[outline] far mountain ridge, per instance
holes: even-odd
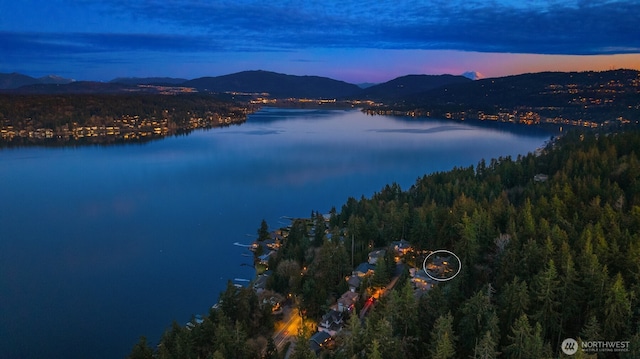
[[[0,73],[0,90],[15,89],[25,86],[41,84],[66,84],[70,83],[74,81],[73,79],[68,79],[55,75],[49,75],[38,78],[36,78],[26,75],[13,72],[15,73]]]
[[[393,100],[435,89],[446,85],[455,84],[464,84],[473,81],[463,76],[445,74],[443,75],[408,75],[396,78],[387,82],[364,89],[358,96],[362,99],[369,99],[382,101],[389,100]]]
[[[295,97],[300,98],[331,98],[351,96],[357,94],[362,90],[356,85],[326,77],[314,76],[306,76],[290,75],[261,70],[252,70],[214,77],[203,77],[191,80],[181,84],[187,87],[193,87],[201,91],[222,92],[267,93],[272,97],[281,98]]]
[[[213,77],[202,77],[190,80],[166,77],[132,78],[118,78],[108,82],[74,81],[53,75],[37,78],[17,73],[0,73],[0,90],[5,93],[39,94],[118,93],[148,93],[165,91],[160,89],[140,85],[155,85],[171,87],[191,87],[201,92],[224,93],[237,92],[259,94],[267,93],[270,98],[353,99],[371,100],[384,103],[395,108],[442,106],[449,103],[482,108],[519,103],[540,106],[562,106],[574,98],[566,98],[567,87],[572,85],[597,86],[608,86],[609,81],[620,81],[637,86],[640,81],[640,72],[633,70],[620,70],[577,72],[542,72],[473,80],[461,75],[407,75],[363,89],[357,85],[325,77],[291,75],[261,70],[254,70]]]
[[[75,80],[67,78],[62,77],[57,75],[46,75],[48,76],[44,76],[37,79],[41,84],[68,84],[74,82]]]
[[[569,89],[577,86],[595,91],[614,82],[625,83],[640,82],[640,71],[619,69],[621,70],[577,72],[544,72],[530,73],[494,78],[489,78],[470,81],[466,84],[455,84],[430,90],[418,95],[406,98],[407,102],[427,102],[432,104],[465,103],[469,105],[478,106],[489,104],[502,104],[507,107],[509,103],[515,103],[525,101],[531,106],[563,106],[575,96],[570,93]]]
[[[165,77],[119,77],[109,81],[109,83],[116,83],[128,85],[180,85],[190,80],[182,78]]]
[[[365,83],[361,83],[355,84],[358,86],[363,89],[365,89],[379,84],[380,83],[376,83],[364,82]]]
[[[37,79],[30,76],[25,75],[17,73],[0,73],[0,89],[11,89],[18,88],[23,86],[35,84],[40,83]]]
[[[640,71],[632,70],[612,70],[597,72],[542,72],[476,80],[470,80],[466,83],[451,84],[420,93],[411,95],[392,101],[386,101],[371,111],[402,114],[410,112],[416,116],[459,119],[486,119],[505,122],[569,124],[594,127],[606,122],[635,123],[640,120]]]
[[[114,94],[128,92],[136,89],[137,87],[114,83],[108,83],[92,81],[75,81],[67,84],[49,83],[41,83],[31,84],[8,90],[2,91],[19,94]]]

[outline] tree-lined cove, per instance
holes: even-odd
[[[2,305],[0,309],[0,351],[11,357],[125,357],[141,334],[155,344],[174,318],[182,329],[195,313],[206,316],[231,278],[254,279],[254,264],[246,249],[232,243],[250,244],[256,238],[256,229],[264,217],[272,229],[289,224],[281,216],[308,217],[312,209],[324,213],[348,203],[337,218],[357,238],[370,238],[373,247],[384,246],[388,241],[418,238],[426,228],[404,225],[384,225],[365,218],[353,197],[402,194],[424,174],[477,164],[483,158],[488,169],[496,166],[489,159],[528,153],[543,145],[551,135],[536,129],[509,124],[480,127],[464,122],[368,116],[357,110],[285,110],[268,108],[251,115],[243,125],[195,132],[139,145],[121,145],[106,147],[2,149],[0,156],[2,174],[0,224],[3,232],[0,247]],[[506,184],[514,195],[520,193],[517,184],[528,179],[528,170],[517,175],[504,176],[491,185],[495,196],[501,198],[501,181],[514,181]],[[434,196],[451,201],[461,194],[452,181],[449,188],[434,187]],[[443,237],[424,232],[424,237],[444,241],[438,245],[451,245],[455,232]],[[404,213],[404,204],[394,203],[399,221]],[[318,303],[315,314],[322,316],[325,303]],[[428,210],[411,211],[411,215],[426,216]],[[245,335],[254,334],[248,327],[237,328]],[[434,249],[429,243],[411,243]],[[474,211],[468,211],[468,221],[473,220]],[[453,282],[466,278],[463,271]],[[310,266],[309,277],[319,269]],[[322,237],[315,244],[322,250]],[[379,351],[388,349],[379,343]],[[509,171],[519,171],[515,164]]]

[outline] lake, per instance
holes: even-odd
[[[288,224],[282,217],[309,217],[312,210],[327,213],[334,206],[338,211],[349,197],[369,196],[395,181],[405,190],[424,174],[477,164],[479,160],[530,153],[552,136],[545,131],[513,124],[483,124],[442,120],[368,116],[357,110],[297,110],[266,108],[250,116],[246,123],[141,144],[55,148],[32,147],[0,150],[0,358],[124,358],[142,334],[155,344],[174,319],[183,325],[195,314],[206,314],[230,278],[252,279],[254,273],[247,249],[233,243],[250,244],[263,217],[273,229]]]

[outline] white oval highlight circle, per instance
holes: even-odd
[[[459,273],[461,269],[461,262],[458,256],[454,253],[447,250],[437,250],[430,253],[423,262],[423,269],[428,277],[436,281],[443,282],[448,281],[456,277]],[[450,275],[452,271],[450,261],[451,256],[455,257],[458,263],[458,267],[454,274]],[[435,272],[439,272],[442,276],[438,277],[433,275]],[[435,256],[429,263],[427,263],[430,257]],[[444,256],[439,253],[445,254]],[[448,258],[449,260],[444,260]]]

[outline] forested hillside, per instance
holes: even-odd
[[[297,269],[294,282],[273,280],[271,288],[299,293],[301,306],[310,316],[314,316],[312,309],[323,304],[321,296],[342,292],[337,288],[327,288],[326,283],[341,282],[345,264],[364,260],[371,248],[383,247],[398,239],[406,239],[418,250],[448,249],[460,256],[462,271],[452,280],[438,284],[423,295],[416,295],[406,277],[402,277],[390,295],[383,297],[363,322],[354,314],[335,339],[335,345],[322,351],[320,356],[333,358],[561,358],[560,344],[565,338],[630,342],[628,352],[599,354],[603,357],[639,358],[640,350],[640,166],[637,151],[640,147],[640,132],[620,133],[573,133],[555,141],[542,154],[483,161],[476,166],[427,175],[406,191],[393,183],[370,198],[349,199],[339,212],[333,211],[327,232],[342,236],[342,243],[321,237],[286,242],[279,255]],[[222,309],[212,311],[201,326],[191,331],[174,325],[165,335],[155,353],[142,342],[132,351],[132,357],[193,358],[220,357],[236,358],[279,357],[267,339],[270,322],[251,289],[240,289],[230,286],[222,296]],[[298,273],[303,266],[309,270],[300,277]],[[306,357],[296,351],[292,357]],[[295,222],[290,236],[297,230]],[[579,351],[574,357],[585,357]]]
[[[406,234],[406,239],[425,249],[451,249],[460,256],[463,270],[455,279],[437,286],[415,302],[404,302],[401,296],[391,296],[382,310],[374,312],[365,325],[344,342],[345,358],[369,349],[373,339],[385,340],[383,358],[425,357],[438,358],[538,358],[559,356],[560,342],[567,337],[589,340],[631,341],[631,357],[636,358],[640,349],[639,314],[637,303],[640,292],[640,166],[636,152],[640,147],[640,134],[636,132],[605,135],[571,135],[556,142],[555,147],[538,157],[531,155],[515,160],[504,158],[466,168],[425,176],[406,192],[392,185],[369,199],[351,200],[344,206],[336,221],[348,221],[350,230],[356,238],[371,238],[377,246]],[[533,179],[536,174],[548,174],[548,180],[538,182]],[[384,329],[394,334],[387,339],[379,334]]]
[[[439,118],[474,119],[532,124],[545,123],[591,127],[598,127],[608,123],[637,123],[640,119],[639,115],[640,83],[640,72],[633,70],[612,70],[599,72],[545,72],[485,79],[463,83],[446,85],[418,94],[414,94],[397,99],[387,99],[384,104],[370,107],[368,111],[376,113],[391,113]]]

